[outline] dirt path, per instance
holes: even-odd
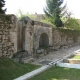
[[[61,49],[57,51],[50,52],[49,54],[42,56],[37,59],[33,60],[35,61],[31,63],[36,64],[43,64],[44,65],[55,60],[67,55],[75,52],[75,51],[80,49],[80,46],[73,46],[75,47],[71,47],[66,49]]]

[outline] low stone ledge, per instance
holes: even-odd
[[[68,62],[72,64],[80,64],[80,59],[68,59]]]

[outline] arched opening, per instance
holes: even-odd
[[[39,47],[49,47],[49,38],[47,34],[46,33],[42,33],[39,40]]]

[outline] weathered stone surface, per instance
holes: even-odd
[[[80,60],[78,59],[68,59],[68,62],[71,64],[80,64]]]
[[[0,15],[0,49],[1,51],[0,56],[4,56],[9,57],[16,53],[16,52],[20,51],[25,50],[27,51],[29,55],[34,56],[36,55],[36,51],[38,53],[47,54],[51,51],[53,50],[57,50],[61,48],[66,48],[77,45],[80,45],[80,31],[70,30],[64,29],[60,30],[62,29],[53,29],[52,26],[41,22],[35,21],[32,20],[27,17],[22,18],[20,21],[13,15]],[[41,48],[41,50],[38,50],[39,49]],[[45,50],[42,51],[42,49],[43,49]]]
[[[15,22],[15,20],[11,18],[13,17],[16,18],[14,15],[0,15],[0,58],[2,55],[3,57],[9,57],[9,56],[13,55],[14,52],[13,50],[12,47],[14,47],[14,45],[12,45],[12,43],[14,44],[15,42],[14,42],[11,40],[12,37],[14,37],[10,34],[10,32],[15,32],[14,28],[15,28],[15,26],[14,26],[15,24],[13,24]],[[15,36],[17,36],[16,34]],[[13,53],[11,51],[13,51]],[[17,26],[16,27],[17,27]],[[12,30],[13,30],[13,31]]]

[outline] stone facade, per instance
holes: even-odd
[[[8,16],[4,15],[0,15],[0,58],[1,56],[4,57],[11,57],[17,50],[17,42],[16,44],[17,38],[17,34],[16,36],[17,28],[16,29],[17,24],[16,17],[13,15],[6,15]]]
[[[52,43],[53,41],[53,46],[57,48],[63,48],[64,46],[64,48],[73,46],[80,45],[80,31],[73,30],[63,29],[54,29],[52,35],[53,33],[53,39]]]
[[[25,50],[27,51],[29,55],[34,56],[36,55],[34,54],[41,53],[45,53],[45,54],[52,49],[55,50],[53,49],[66,48],[72,46],[79,45],[80,43],[80,31],[71,30],[63,29],[53,29],[51,25],[46,24],[36,21],[34,21],[30,19],[27,17],[22,18],[20,21],[17,19],[15,15],[0,15],[0,57],[4,56],[5,57],[12,57],[15,53],[20,51]]]

